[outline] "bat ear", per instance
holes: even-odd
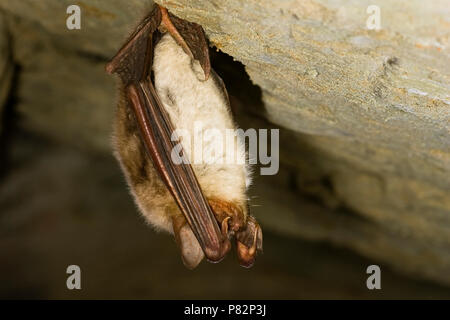
[[[177,217],[173,219],[173,226],[175,239],[181,252],[182,261],[187,268],[192,270],[197,267],[199,263],[203,260],[204,254],[202,249],[197,239],[191,229],[189,225],[185,221],[184,217]]]
[[[241,266],[248,268],[252,266],[255,260],[257,253],[263,251],[262,245],[263,239],[262,232],[261,228],[254,217],[250,216],[249,215],[246,228],[236,233],[236,241],[238,258],[240,262]]]

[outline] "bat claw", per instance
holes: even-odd
[[[194,58],[193,54],[183,37],[180,34],[177,29],[172,22],[169,16],[167,9],[159,5],[158,5],[160,9],[161,13],[161,26],[163,26],[166,30],[166,31],[170,33],[175,40],[191,58]]]
[[[202,68],[204,73],[204,81],[208,80],[211,70],[208,46],[204,32],[201,26],[195,23],[185,21],[169,13],[167,9],[159,5],[158,4],[161,14],[161,25],[163,30],[169,32],[174,39],[191,59],[197,60]]]

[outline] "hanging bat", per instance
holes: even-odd
[[[121,80],[121,98],[117,108],[113,141],[115,152],[137,205],[147,221],[157,229],[172,232],[180,249],[183,262],[189,268],[195,268],[205,256],[209,262],[219,262],[231,248],[231,239],[235,239],[238,258],[242,266],[249,267],[253,265],[257,252],[262,250],[262,230],[254,218],[250,216],[246,191],[251,179],[243,139],[235,136],[235,145],[232,150],[240,162],[231,163],[224,161],[228,153],[217,154],[211,163],[193,161],[212,150],[221,143],[224,135],[213,135],[203,141],[203,148],[196,148],[192,141],[203,138],[209,128],[223,134],[228,129],[236,129],[231,114],[228,96],[222,80],[211,68],[207,43],[202,27],[174,16],[161,6],[156,5],[150,15],[142,21],[128,40],[106,67],[108,74],[118,73]],[[173,160],[174,151],[182,159],[181,163]],[[178,135],[179,130],[184,130],[185,135]],[[195,126],[200,123],[200,130]]]

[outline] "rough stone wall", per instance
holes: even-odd
[[[450,131],[450,74],[449,55],[450,9],[446,0],[429,2],[416,0],[388,1],[290,0],[226,0],[157,0],[179,17],[202,24],[212,45],[243,63],[252,81],[262,89],[263,108],[244,105],[241,120],[247,126],[269,126],[260,117],[267,119],[273,127],[282,128],[280,141],[282,169],[277,177],[257,178],[253,193],[259,196],[261,206],[253,209],[266,228],[311,239],[327,241],[353,249],[377,261],[383,261],[400,270],[450,284]],[[70,31],[65,27],[66,9],[73,1],[23,1],[0,2],[0,71],[9,57],[5,52],[12,52],[12,58],[19,67],[16,110],[21,114],[21,125],[59,140],[79,145],[94,151],[109,152],[109,137],[116,96],[114,80],[104,73],[104,63],[113,55],[136,24],[151,8],[151,1],[75,1],[82,9],[82,30]],[[381,31],[366,30],[367,6],[377,4],[381,10]],[[5,71],[0,78],[0,106],[5,99],[5,82]],[[6,28],[10,35],[1,31]]]
[[[212,44],[243,63],[253,82],[262,88],[266,118],[278,126],[310,135],[298,137],[298,142],[291,138],[281,139],[281,144],[289,144],[281,156],[282,161],[295,168],[299,185],[308,191],[321,176],[329,179],[335,200],[332,206],[345,206],[364,218],[364,223],[351,218],[339,235],[323,226],[315,235],[356,249],[370,256],[397,262],[398,267],[450,281],[446,270],[450,270],[450,154],[449,25],[450,9],[446,1],[425,2],[420,1],[267,1],[169,1],[157,1],[181,17],[203,25]],[[365,9],[373,3],[381,8],[381,31],[367,30],[366,23],[368,16]],[[312,190],[312,194],[327,197],[327,192]],[[299,220],[298,230],[306,229]],[[272,225],[281,225],[281,221],[273,221]],[[285,217],[281,214],[276,220],[281,220]]]

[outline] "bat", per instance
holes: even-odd
[[[203,29],[200,25],[183,20],[171,14],[163,7],[155,5],[154,9],[138,26],[119,51],[106,66],[106,71],[111,74],[118,74],[121,81],[120,96],[115,119],[113,141],[115,153],[137,205],[146,220],[158,230],[163,230],[173,234],[180,250],[183,263],[190,269],[194,268],[205,258],[214,263],[222,260],[231,247],[231,240],[235,240],[238,259],[243,267],[252,267],[258,251],[262,251],[262,230],[254,217],[250,215],[246,192],[251,180],[243,139],[233,137],[233,148],[214,149],[224,143],[222,132],[236,128],[232,119],[227,92],[223,82],[211,67],[207,42]],[[223,161],[231,153],[243,161],[227,162]],[[209,154],[209,162],[199,162],[195,160]],[[196,148],[195,141],[203,141],[202,148]],[[178,154],[180,161],[174,161],[173,154]]]

